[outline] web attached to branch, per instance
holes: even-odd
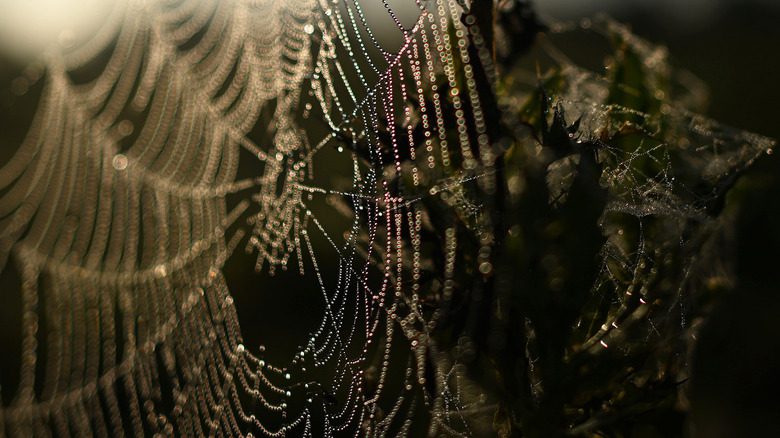
[[[362,1],[289,0],[243,1],[194,0],[153,2],[119,1],[101,31],[86,43],[47,52],[43,68],[28,68],[27,77],[42,77],[43,89],[28,135],[12,159],[0,169],[0,262],[21,277],[21,372],[13,400],[0,411],[0,429],[13,436],[56,435],[363,436],[427,434],[473,435],[471,416],[489,408],[456,356],[438,347],[433,334],[443,315],[429,308],[452,302],[458,266],[473,265],[475,277],[492,275],[492,214],[501,138],[490,138],[488,103],[480,82],[497,83],[492,54],[467,3],[450,0],[415,1],[411,22],[388,1],[382,0],[385,17],[401,43],[397,50],[388,50]],[[312,299],[324,303],[320,323],[289,363],[272,363],[246,347],[222,267],[238,247],[254,253],[259,271],[296,270],[312,279]],[[614,164],[601,178],[617,191],[608,210],[638,216],[675,211],[686,218],[700,213],[692,202],[682,201],[668,166],[641,180],[630,164],[666,148],[635,151],[607,147],[605,162]],[[582,113],[580,130],[595,136],[616,107],[587,106],[605,99],[572,91],[563,95],[567,113]],[[750,161],[769,146],[763,139],[740,137],[745,146],[702,167],[713,181]],[[716,126],[681,111],[669,115],[686,119],[694,132],[712,140],[709,153],[720,145]],[[624,270],[635,265],[632,251],[617,241],[606,250],[605,270],[613,260]],[[464,260],[455,222],[475,231],[478,253]],[[582,74],[570,89],[603,91],[598,79]],[[323,272],[322,254],[336,254],[338,272]],[[432,247],[425,234],[436,227],[445,231],[439,247]],[[443,279],[431,286],[426,276],[439,271]],[[250,177],[239,179],[239,166],[250,169]],[[607,328],[585,345],[606,339]],[[442,208],[443,225],[429,210]],[[333,168],[347,182],[336,185]],[[606,273],[600,284],[618,278]]]

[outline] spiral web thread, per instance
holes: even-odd
[[[401,34],[398,51],[383,48],[360,1],[290,0],[239,1],[195,0],[147,2],[119,0],[100,32],[82,44],[47,51],[44,69],[28,72],[43,77],[44,88],[28,135],[14,157],[0,169],[0,259],[7,269],[17,269],[22,280],[22,349],[20,381],[12,403],[0,410],[0,430],[12,436],[236,435],[281,436],[410,434],[415,421],[427,422],[428,434],[472,435],[465,413],[473,407],[460,399],[465,381],[455,360],[438,350],[430,334],[437,321],[423,313],[419,279],[425,264],[420,255],[420,232],[426,218],[416,202],[445,193],[478,222],[487,220],[461,187],[476,182],[488,194],[496,153],[489,138],[474,74],[478,69],[494,81],[491,55],[466,4],[448,0],[417,1],[418,19],[405,24],[387,1],[382,5]],[[271,364],[244,346],[233,299],[221,269],[239,245],[257,254],[257,268],[272,272],[296,264],[299,272],[313,272],[325,303],[321,323],[289,365]],[[353,168],[351,188],[324,188],[314,183],[317,156],[335,145],[354,149],[345,155]],[[322,196],[352,219],[342,243],[308,203]],[[323,239],[339,257],[335,286],[320,273],[313,234]],[[444,277],[452,278],[458,245],[454,232],[446,231]],[[77,82],[72,74],[107,52],[108,59],[96,78]],[[264,145],[253,140],[262,111],[271,111],[272,126],[259,126],[273,140]],[[259,168],[257,178],[237,179],[240,158]],[[323,136],[298,126],[305,119],[324,121]],[[746,162],[766,147],[762,139],[736,161]],[[423,146],[410,147],[416,125],[423,130]],[[405,361],[402,376],[391,377],[390,362]],[[441,115],[445,104],[454,108],[455,123]],[[243,199],[229,210],[226,197],[235,195]],[[408,353],[401,358],[393,346],[400,342]],[[370,166],[357,157],[362,144]],[[329,379],[310,378],[324,368]],[[436,92],[443,78],[448,96]],[[407,190],[393,187],[402,178]],[[445,281],[443,298],[452,293]]]
[[[460,20],[462,7],[451,1],[419,3],[419,19],[407,30],[386,2],[387,11],[402,32],[402,47],[394,54],[381,47],[359,2],[301,1],[246,1],[118,2],[100,32],[85,43],[46,52],[44,76],[44,88],[30,132],[15,157],[0,170],[3,261],[10,259],[22,278],[23,324],[21,376],[14,401],[0,412],[0,428],[11,435],[114,435],[158,433],[187,435],[312,435],[312,409],[319,409],[323,433],[373,434],[400,420],[402,433],[416,404],[405,405],[401,396],[383,421],[370,421],[382,396],[393,333],[392,309],[402,298],[403,253],[395,234],[406,220],[419,228],[420,217],[406,200],[392,198],[381,184],[382,175],[355,168],[355,189],[345,195],[371,205],[369,254],[377,244],[384,250],[384,280],[379,286],[366,284],[369,261],[356,254],[357,218],[345,245],[337,248],[342,259],[337,290],[322,288],[327,310],[300,357],[311,356],[313,366],[339,369],[327,393],[347,395],[337,407],[310,398],[304,408],[292,413],[286,402],[300,377],[255,357],[243,346],[232,298],[220,269],[244,236],[245,226],[229,236],[226,231],[246,211],[250,211],[248,248],[258,251],[258,268],[286,267],[290,255],[297,253],[302,271],[307,251],[316,271],[317,265],[308,232],[325,232],[304,201],[303,193],[324,194],[328,191],[306,185],[315,155],[344,132],[376,144],[372,131],[384,117],[392,127],[408,95],[406,87],[417,88],[443,70],[454,80],[455,60],[469,66],[467,30]],[[362,371],[369,344],[385,331],[384,363],[374,393],[363,394]],[[304,88],[312,91],[306,109],[326,122],[331,134],[313,143],[297,125]],[[274,103],[273,145],[257,145],[248,136],[269,100]],[[69,74],[110,50],[109,58],[96,78],[80,83]],[[241,150],[257,159],[261,177],[235,181]],[[438,160],[429,141],[427,166],[450,166],[445,146]],[[404,391],[424,380],[421,367],[408,369]],[[252,191],[252,196],[228,212],[225,196]],[[430,107],[424,114],[426,129],[443,122]],[[345,314],[345,300],[360,302],[354,316]],[[411,325],[421,317],[412,310],[406,317]],[[386,236],[377,235],[380,221],[385,220]],[[400,143],[391,140],[396,157]],[[396,158],[395,171],[405,172]],[[455,399],[443,403],[457,407]]]

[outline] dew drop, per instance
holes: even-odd
[[[121,171],[126,169],[128,165],[128,161],[127,157],[123,154],[118,154],[113,157],[112,164],[112,166],[117,170]]]

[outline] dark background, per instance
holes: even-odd
[[[697,437],[780,436],[780,298],[777,273],[780,268],[780,160],[778,153],[761,158],[747,175],[740,179],[728,202],[740,210],[733,223],[732,257],[736,262],[736,285],[721,297],[699,333],[699,344],[691,354],[692,370],[689,395]],[[602,11],[631,26],[635,33],[653,42],[668,46],[674,65],[691,71],[711,89],[707,114],[721,123],[780,139],[780,1],[734,0],[643,0],[623,1],[538,0],[535,5],[544,21],[575,19]],[[254,257],[238,254],[225,271],[235,296],[246,344],[255,352],[263,341],[273,362],[286,362],[319,321],[321,301],[315,301],[320,292],[311,288],[311,278],[301,278],[292,270],[272,278],[264,273],[254,274]],[[2,369],[14,374],[19,310],[6,285],[16,283],[16,278],[2,278],[0,284],[0,347]],[[25,120],[0,107],[0,161],[5,161],[24,132]],[[0,56],[0,105],[6,105],[10,95],[7,81],[18,73],[17,67]],[[335,257],[323,250],[320,261],[323,272],[335,272]],[[566,46],[566,50],[588,58],[590,47]],[[4,390],[3,397],[11,396],[11,391]]]
[[[695,435],[702,437],[780,437],[780,325],[780,292],[778,272],[780,260],[780,163],[777,154],[761,158],[748,173],[740,179],[728,201],[739,212],[731,230],[733,239],[730,257],[736,261],[735,286],[719,300],[698,335],[699,341],[691,356],[692,370],[689,391]],[[651,41],[668,47],[674,65],[694,73],[709,87],[710,93],[707,115],[722,123],[778,139],[780,135],[780,86],[778,80],[780,63],[780,2],[766,1],[622,1],[558,1],[535,1],[537,9],[544,19],[574,19],[597,12],[607,12],[619,21],[629,24],[635,33]],[[568,46],[566,52],[589,49]]]

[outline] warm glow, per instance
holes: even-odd
[[[34,58],[55,44],[65,48],[89,39],[99,28],[113,7],[117,4],[117,0],[3,0],[0,4],[0,51],[13,57]]]

